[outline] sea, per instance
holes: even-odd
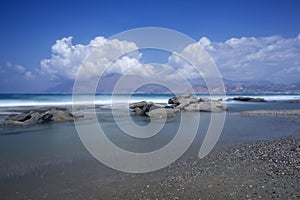
[[[93,157],[85,147],[82,142],[75,127],[74,122],[63,122],[61,123],[51,123],[20,127],[0,127],[0,181],[15,179],[33,174],[43,174],[46,170],[64,169],[73,163],[86,163],[90,162],[96,165]],[[300,103],[292,103],[287,100],[300,100],[300,95],[226,95],[225,97],[218,95],[211,96],[199,94],[197,98],[209,98],[218,99],[222,98],[222,102],[227,108],[225,123],[218,141],[213,150],[247,142],[280,138],[300,133],[300,126],[299,122],[287,119],[266,117],[247,117],[239,115],[241,111],[264,109],[300,109]],[[123,116],[124,112],[128,110],[128,103],[145,100],[157,103],[167,103],[169,98],[175,96],[170,94],[135,94],[131,95],[128,101],[128,95],[118,94],[114,96],[114,101],[111,94],[96,94],[93,103],[101,106],[95,111],[100,125],[101,125],[107,136],[114,144],[125,150],[139,153],[150,152],[161,148],[170,142],[175,137],[184,113],[179,114],[174,118],[168,119],[159,133],[152,137],[146,138],[137,138],[123,133],[115,121],[112,110],[113,106],[120,107],[118,116]],[[0,121],[5,119],[10,114],[15,114],[29,107],[70,106],[73,104],[72,95],[68,94],[0,94]],[[194,121],[199,124],[195,139],[188,149],[183,154],[182,159],[186,156],[193,155],[197,155],[206,133],[211,119],[211,113],[193,113],[200,116],[200,121]],[[268,102],[248,102],[228,101],[228,99],[240,96],[256,97],[264,98]],[[148,118],[134,115],[129,116],[138,126],[146,126],[150,123]],[[91,103],[85,101],[85,95],[82,95],[82,102],[76,102],[83,105]],[[130,120],[124,116],[123,123],[129,123]],[[102,163],[98,163],[100,168],[107,169]],[[185,134],[191,134],[188,128]],[[87,119],[87,124],[92,123]]]

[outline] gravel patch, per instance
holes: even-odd
[[[258,110],[246,111],[239,113],[243,116],[263,116],[278,117],[290,119],[292,119],[300,122],[300,109],[295,109],[293,110]]]

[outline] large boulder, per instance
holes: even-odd
[[[193,103],[198,101],[197,97],[193,96],[195,95],[189,94],[187,95],[177,96],[173,97],[168,100],[168,104],[173,104],[177,105],[182,104],[186,104]]]
[[[0,122],[0,125],[8,126],[9,125],[24,125],[22,126],[37,124],[47,123],[51,121],[58,122],[71,121],[78,118],[82,118],[85,116],[81,113],[79,113],[73,114],[69,109],[65,108],[57,108],[54,107],[50,108],[35,108],[31,110],[27,110],[22,112],[23,113],[10,115],[2,122]]]
[[[40,124],[49,122],[53,116],[53,115],[48,112],[49,111],[39,113],[39,112],[34,111],[30,111],[28,112],[22,113],[18,115],[12,115],[7,117],[3,123],[2,121],[0,125],[25,125]]]

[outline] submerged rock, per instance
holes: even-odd
[[[225,110],[225,109],[221,103],[219,102],[213,101],[211,102],[204,102],[192,103],[187,106],[183,108],[186,111],[194,111],[211,112],[221,112]]]
[[[245,97],[236,97],[232,98],[229,98],[228,101],[233,101],[231,100],[235,101],[250,102],[265,102],[267,101],[263,98],[259,98]]]
[[[171,118],[176,116],[176,112],[180,111],[176,109],[166,108],[159,108],[157,109],[151,110],[151,111],[146,113],[146,115],[152,119],[158,119]]]

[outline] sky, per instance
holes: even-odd
[[[294,0],[221,0],[175,1],[167,0],[163,1],[159,0],[145,1],[138,0],[116,1],[101,0],[95,1],[67,0],[61,1],[55,0],[33,1],[0,0],[0,93],[7,92],[44,92],[54,86],[74,79],[74,75],[78,69],[80,64],[95,45],[101,45],[104,40],[109,46],[108,51],[114,51],[121,52],[126,49],[130,49],[136,44],[126,43],[124,49],[118,49],[113,42],[106,40],[113,35],[133,28],[148,27],[162,27],[172,29],[187,35],[199,43],[209,54],[214,60],[224,78],[234,80],[265,80],[277,83],[285,83],[300,82],[300,1]],[[122,68],[140,65],[146,69],[152,66],[145,65],[143,55],[124,57],[111,71],[116,73]],[[103,57],[107,56],[111,52],[106,52]]]

